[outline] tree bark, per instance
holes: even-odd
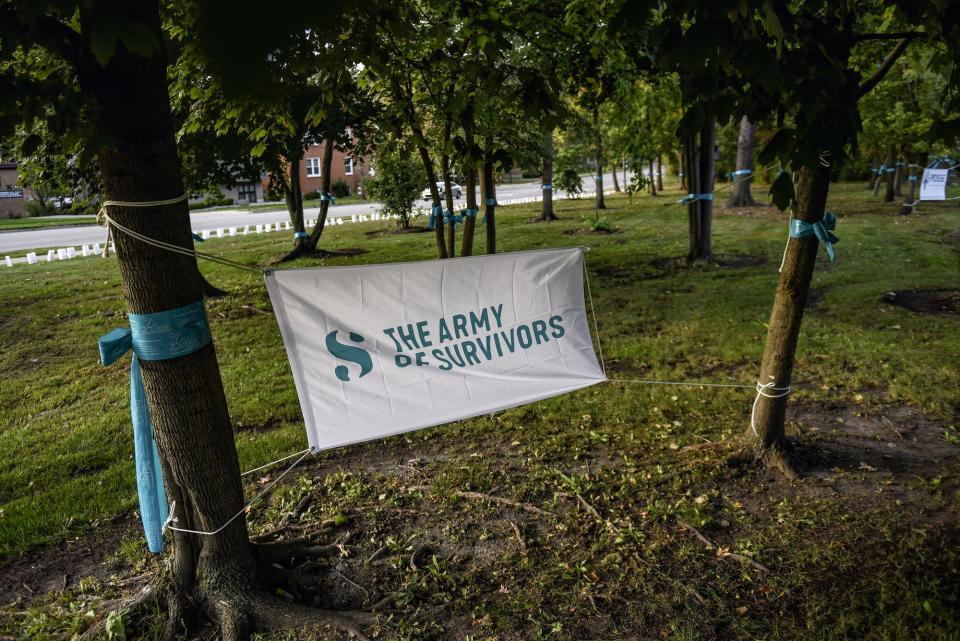
[[[657,187],[654,170],[654,161],[651,157],[648,164],[648,168],[650,177],[649,185],[650,183],[650,195],[656,197],[657,195]]]
[[[496,192],[494,180],[493,162],[489,157],[484,159],[483,168],[483,183],[484,187],[483,191],[485,200],[484,218],[486,231],[486,254],[496,254],[496,225],[495,212]],[[491,153],[493,141],[487,138],[486,146],[487,154]]]
[[[596,174],[595,178],[596,194],[596,210],[606,209],[603,191],[603,154],[602,137],[599,124],[599,108],[595,106],[593,110],[593,127],[595,139],[595,152]],[[599,220],[599,214],[597,213],[596,219]]]
[[[916,182],[917,177],[914,165],[908,163],[908,194],[901,208],[900,215],[908,215],[914,213],[915,208]]]
[[[712,121],[701,127],[699,145],[692,137],[687,145],[693,152],[692,156],[688,154],[688,161],[691,168],[691,174],[688,178],[690,186],[697,186],[693,192],[696,196],[688,206],[688,217],[690,237],[687,259],[688,264],[700,261],[712,261],[712,199],[708,196],[713,193],[714,171],[714,125]]]
[[[477,196],[477,169],[474,155],[476,150],[473,121],[471,111],[465,121],[464,132],[464,137],[467,149],[465,154],[464,167],[466,175],[466,208],[478,211]],[[461,253],[462,256],[472,256],[477,218],[468,216],[464,218]]]
[[[332,162],[335,148],[332,140],[327,140],[325,143],[321,169],[322,174],[321,179],[321,190],[322,194],[330,194],[332,178]],[[318,218],[310,235],[309,241],[310,253],[316,252],[322,235],[329,212],[330,201],[324,197],[320,202],[320,211]]]
[[[450,159],[448,154],[444,153],[441,157],[441,164],[442,176],[445,190],[444,197],[446,208],[445,212],[455,215],[454,204],[454,195],[451,188],[450,163]],[[452,218],[447,226],[447,256],[451,258],[456,256],[455,242],[456,240],[456,226]]]
[[[662,155],[658,153],[657,158],[657,187],[658,191],[663,192],[663,180],[662,159]]]
[[[895,196],[898,198],[903,196],[903,184],[905,181],[907,171],[906,163],[902,162],[898,159],[896,163],[896,169],[894,182],[895,192]]]
[[[892,202],[894,199],[894,167],[896,160],[896,148],[892,144],[889,149],[885,166],[885,173],[880,179],[886,186],[883,202]]]
[[[738,139],[736,170],[752,170],[754,139],[754,126],[744,115],[741,120]],[[731,195],[727,202],[727,207],[748,207],[756,205],[751,192],[752,174],[745,175],[734,175],[734,184]]]
[[[617,166],[615,162],[611,164],[612,173],[612,179],[614,191],[617,193],[621,193],[621,188],[618,181],[617,170]]]
[[[196,352],[176,359],[140,362],[159,451],[168,475],[165,481],[169,499],[180,498],[176,508],[180,526],[213,531],[243,508],[243,492],[230,418],[213,343]],[[78,64],[79,85],[98,104],[94,124],[100,138],[111,142],[97,151],[106,198],[131,202],[166,199],[184,194],[167,86],[166,52],[161,49],[146,59],[119,46],[116,53],[103,68],[88,54]],[[178,590],[190,590],[208,613],[217,619],[221,602],[243,614],[242,602],[259,590],[259,577],[244,518],[238,518],[216,536],[200,537],[177,535],[172,538],[173,555],[179,576]],[[194,303],[202,299],[202,281],[195,259],[147,245],[121,233],[114,234],[123,294],[131,313],[153,313]],[[151,238],[191,249],[192,241],[187,203],[183,202],[147,210],[112,206],[110,214],[117,222]],[[158,43],[164,42],[157,1],[146,0],[124,6],[126,15],[149,28]],[[80,6],[80,30],[86,40],[96,24],[113,23],[116,7],[93,4]]]
[[[768,331],[758,381],[763,384],[774,384],[769,393],[776,396],[776,390],[786,390],[791,384],[794,361],[801,324],[818,250],[819,242],[814,236],[789,240],[768,325]],[[755,406],[752,429],[747,433],[767,460],[780,468],[790,476],[795,475],[785,456],[787,445],[784,428],[787,397],[770,398],[760,395]],[[816,166],[800,169],[796,187],[797,196],[795,217],[810,223],[822,220],[828,193],[831,168]]]
[[[679,155],[680,161],[680,169],[679,173],[681,190],[687,193],[688,189],[687,175],[689,170],[688,160],[689,161],[688,151],[685,144],[681,142]]]
[[[554,212],[553,201],[553,189],[552,185],[553,177],[553,157],[554,153],[553,134],[553,128],[544,128],[543,141],[543,162],[542,185],[551,185],[550,189],[542,188],[542,195],[541,220],[549,221],[558,219]]]

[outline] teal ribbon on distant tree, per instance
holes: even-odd
[[[135,460],[140,511],[149,550],[153,553],[163,552],[163,526],[169,516],[159,455],[153,436],[153,428],[139,364],[139,360],[166,360],[191,354],[210,343],[212,339],[202,300],[180,308],[149,314],[128,314],[130,327],[113,329],[99,339],[100,358],[104,366],[110,365],[131,349],[134,353],[131,364],[130,387],[130,403],[134,437]]]
[[[430,216],[428,222],[428,228],[432,229],[436,229],[438,219],[442,219],[443,215],[443,211],[442,206],[436,205],[432,207]]]
[[[487,198],[485,202],[487,206],[492,207],[496,207],[497,203],[495,198]],[[485,212],[482,221],[483,225],[487,224],[487,212]]]
[[[476,218],[479,212],[478,208],[467,208],[464,212],[464,218]]]
[[[303,238],[309,238],[310,236],[307,232],[303,231],[298,231],[293,236],[295,240]]]
[[[546,190],[548,191],[552,190],[552,184],[550,183],[546,183],[542,185],[542,190]]]
[[[908,178],[909,182],[915,182],[918,180],[918,176],[916,175],[910,175]]]
[[[455,226],[463,222],[463,216],[455,214],[452,210],[446,210],[443,215],[446,222]]]
[[[731,173],[734,176],[748,175],[752,174],[752,169],[739,169]]]
[[[690,193],[676,202],[679,204],[688,204],[691,202],[698,200],[712,201],[714,197],[713,193],[699,194]]]
[[[839,239],[832,233],[836,226],[836,218],[835,214],[831,212],[827,212],[819,222],[811,223],[796,218],[791,220],[790,229],[790,236],[793,238],[800,238],[814,236],[824,244],[826,250],[830,260],[833,261],[834,257],[833,244],[839,243]]]
[[[334,204],[336,203],[336,199],[334,195],[329,193],[325,193],[320,195],[320,200],[323,201],[328,201]]]

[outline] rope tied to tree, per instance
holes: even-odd
[[[714,195],[711,191],[711,193],[700,194],[690,193],[686,196],[677,201],[677,203],[685,205],[698,200],[708,201],[712,201],[714,199]]]

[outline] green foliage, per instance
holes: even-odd
[[[569,197],[578,197],[583,191],[583,181],[578,171],[570,167],[562,169],[555,174],[554,183],[555,189],[565,192]]]
[[[381,146],[376,162],[376,175],[364,182],[370,197],[382,204],[381,213],[390,216],[397,215],[401,226],[408,227],[410,214],[426,183],[425,173],[422,165],[416,160],[409,147],[394,143],[388,143]]]
[[[331,192],[335,197],[339,198],[343,198],[350,195],[350,189],[346,182],[342,179],[338,179],[332,183],[331,188]]]

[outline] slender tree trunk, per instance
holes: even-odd
[[[450,163],[449,155],[445,153],[441,155],[441,167],[444,186],[444,198],[446,207],[445,211],[450,213],[451,216],[455,215],[454,204],[454,195],[451,188]],[[456,227],[452,218],[447,226],[447,253],[448,257],[452,258],[456,256],[455,242],[456,240]]]
[[[213,343],[185,357],[158,361],[144,360],[140,362],[158,448],[167,474],[165,481],[169,500],[179,499],[175,513],[181,527],[212,531],[243,508],[243,492],[233,432]],[[184,193],[167,88],[166,52],[161,49],[146,59],[119,46],[116,53],[103,68],[88,55],[78,65],[79,86],[98,104],[94,125],[101,139],[110,142],[97,151],[106,198],[122,201],[142,201],[174,198]],[[193,594],[198,604],[219,623],[224,639],[241,638],[255,613],[249,608],[260,588],[259,577],[244,518],[237,519],[215,536],[194,537],[178,534],[172,538],[175,595]],[[188,305],[202,299],[202,283],[195,259],[151,246],[118,232],[114,236],[124,298],[130,313],[152,313]],[[148,237],[190,249],[192,242],[187,202],[145,209],[112,207],[110,214],[117,222]],[[164,42],[157,1],[148,0],[124,6],[125,15],[146,26],[159,44]],[[83,39],[98,25],[113,23],[117,6],[82,5],[78,19]]]
[[[650,177],[649,185],[650,187],[650,195],[656,198],[657,194],[657,187],[654,170],[654,161],[651,157],[648,164],[648,168]]]
[[[690,204],[688,215],[691,234],[687,259],[688,263],[713,260],[712,247],[712,200],[708,196],[713,193],[714,171],[714,125],[712,121],[701,128],[699,146],[693,138],[688,144],[694,151],[694,155],[688,157],[692,172],[689,178],[689,184],[696,187],[694,200]]]
[[[486,231],[486,254],[496,254],[496,224],[495,213],[496,191],[494,180],[493,161],[489,157],[484,159],[483,168],[483,183],[484,187],[483,191],[485,200],[484,218]],[[488,138],[485,146],[488,154],[491,152],[493,141]]]
[[[599,112],[598,107],[594,107],[593,112],[593,125],[595,140],[595,150],[596,174],[595,178],[596,192],[596,210],[606,209],[603,191],[603,154],[602,137],[599,124]],[[596,218],[599,220],[599,213]]]
[[[475,142],[472,109],[465,121],[464,132],[466,147],[464,166],[466,177],[466,208],[478,211],[477,194],[477,175],[475,157],[476,147]],[[472,256],[477,218],[468,216],[464,218],[461,254],[463,256]]]
[[[891,144],[888,158],[890,161],[886,178],[886,189],[884,197],[884,202],[894,202],[896,191],[895,187],[896,179],[896,170],[895,166],[896,160],[896,147]]]
[[[774,385],[766,392],[771,396],[778,396],[778,390],[786,390],[791,385],[794,360],[804,311],[820,242],[813,236],[789,240],[768,325],[768,330],[760,372],[759,383]],[[787,396],[772,398],[761,395],[756,402],[752,427],[748,434],[767,460],[790,476],[794,475],[793,468],[784,457],[787,445],[784,428]],[[822,220],[829,189],[830,167],[801,168],[797,182],[797,196],[795,217],[810,223]]]
[[[554,212],[553,199],[553,157],[554,153],[553,134],[553,128],[544,128],[543,141],[543,159],[542,186],[551,185],[550,189],[542,188],[542,195],[541,220],[548,221],[556,220],[557,218]]]
[[[914,213],[915,207],[916,186],[918,177],[914,166],[908,162],[908,194],[901,208],[900,213],[903,215],[908,215]]]
[[[622,181],[625,189],[629,184],[627,178],[627,173],[626,164],[625,160],[621,158],[620,165],[621,165]]]
[[[327,140],[324,147],[324,151],[321,168],[322,173],[321,182],[321,193],[329,196],[331,187],[332,177],[332,162],[335,149],[333,141]],[[322,198],[320,202],[320,212],[309,239],[309,252],[316,252],[323,232],[328,215],[330,205],[330,201],[326,198]]]
[[[896,163],[896,169],[894,181],[895,195],[898,198],[903,196],[903,183],[905,182],[907,171],[906,163],[901,161],[898,159]]]
[[[621,189],[620,185],[618,181],[617,171],[617,167],[616,163],[612,163],[611,167],[612,171],[612,177],[613,187],[615,192],[620,193]]]
[[[699,184],[700,150],[696,136],[690,136],[684,140],[683,147],[684,151],[685,177],[692,196]],[[700,227],[699,220],[700,216],[699,201],[694,198],[687,203],[688,213],[688,246],[687,263],[693,262],[698,253]]]
[[[662,159],[662,155],[658,153],[657,158],[657,189],[661,192],[663,192],[663,178]]]
[[[737,171],[752,171],[754,139],[754,125],[743,115],[740,125],[738,140],[736,167]],[[751,192],[752,174],[744,175],[734,175],[734,184],[731,195],[727,202],[727,207],[747,207],[756,205]]]
[[[688,192],[688,183],[687,176],[690,170],[689,167],[689,152],[687,148],[687,144],[691,140],[687,139],[685,144],[683,141],[680,146],[680,152],[679,156],[680,160],[680,165],[679,169],[681,190],[684,192]]]

